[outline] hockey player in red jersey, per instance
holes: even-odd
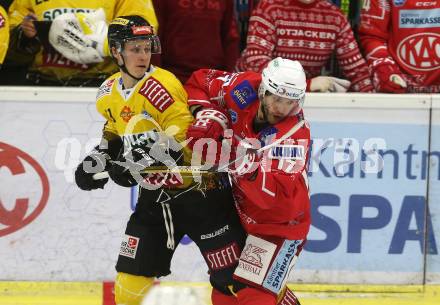
[[[303,67],[309,80],[307,90],[314,92],[343,92],[347,91],[364,92],[372,92],[373,88],[367,64],[359,49],[351,27],[346,18],[339,8],[327,0],[261,0],[254,10],[250,19],[246,47],[237,63],[237,70],[242,71],[252,70],[250,71],[261,72],[271,59],[279,56],[293,60],[298,60]],[[346,80],[328,76],[321,76],[321,70],[329,61],[332,54],[336,54],[339,67]]]
[[[219,170],[225,169],[225,164],[234,163],[228,168],[233,184],[233,192],[237,211],[245,228],[249,235],[233,277],[244,285],[234,288],[238,299],[227,301],[224,295],[218,300],[219,294],[214,290],[212,297],[213,304],[267,305],[284,304],[299,304],[294,295],[286,286],[288,275],[304,245],[310,226],[309,195],[306,168],[310,138],[310,132],[308,124],[304,119],[302,107],[305,97],[306,79],[301,63],[277,57],[261,73],[254,72],[232,73],[207,69],[195,71],[185,86],[189,96],[189,104],[196,119],[187,131],[187,136],[195,152],[204,155],[207,162],[212,159],[208,151],[217,151],[215,162]],[[229,147],[236,162],[226,161],[225,154]],[[213,141],[223,149],[208,149],[206,146],[212,145]]]
[[[402,93],[440,93],[440,1],[404,0],[366,0],[363,5],[359,33],[361,44],[364,50],[369,65],[373,72],[373,82],[377,92]]]

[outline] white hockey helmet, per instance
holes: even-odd
[[[289,99],[299,100],[300,107],[302,107],[305,98],[306,86],[306,78],[304,70],[301,64],[297,61],[277,57],[269,62],[266,68],[263,69],[262,74],[262,81],[259,88],[260,100],[264,97],[265,92],[268,91],[276,95]]]

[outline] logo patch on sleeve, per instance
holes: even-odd
[[[112,90],[112,86],[115,80],[116,79],[112,79],[105,82],[105,83],[100,86],[98,91],[96,99],[102,98],[101,97],[106,95],[110,95]]]
[[[269,152],[269,158],[272,159],[276,159],[297,160],[304,160],[305,158],[305,151],[304,146],[298,145],[277,145],[273,147],[272,147]]]
[[[246,80],[237,85],[230,93],[232,98],[241,110],[242,109],[246,108],[249,104],[253,103],[257,98],[258,97],[257,93],[252,86],[249,81]]]
[[[170,106],[175,102],[167,90],[163,87],[161,83],[154,78],[150,76],[144,83],[140,88],[139,93],[148,99],[148,100],[156,109],[162,113]]]
[[[125,256],[129,258],[135,259],[139,243],[139,238],[129,235],[125,235],[121,243],[120,252],[119,254],[122,256]]]
[[[237,112],[233,111],[235,110],[229,109],[228,108],[228,112],[229,112],[232,123],[232,124],[236,124],[238,120],[238,116]]]

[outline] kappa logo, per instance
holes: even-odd
[[[126,122],[128,123],[130,120],[135,114],[128,106],[124,106],[120,113],[120,117]]]
[[[409,68],[419,71],[428,71],[435,70],[440,68],[440,34],[432,33],[418,33],[408,37],[398,44],[397,53],[402,63]]]
[[[251,244],[247,244],[244,250],[243,250],[241,259],[251,264],[261,268],[263,267],[261,254],[262,255],[268,252],[268,251],[257,246],[255,246]]]

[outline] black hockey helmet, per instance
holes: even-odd
[[[129,40],[136,39],[148,39],[151,43],[151,50],[152,54],[157,54],[161,53],[161,46],[159,38],[154,32],[153,28],[143,17],[136,15],[132,15],[130,16],[120,16],[114,19],[110,24],[108,28],[108,42],[110,48],[115,47],[120,53],[124,48],[124,43]]]

